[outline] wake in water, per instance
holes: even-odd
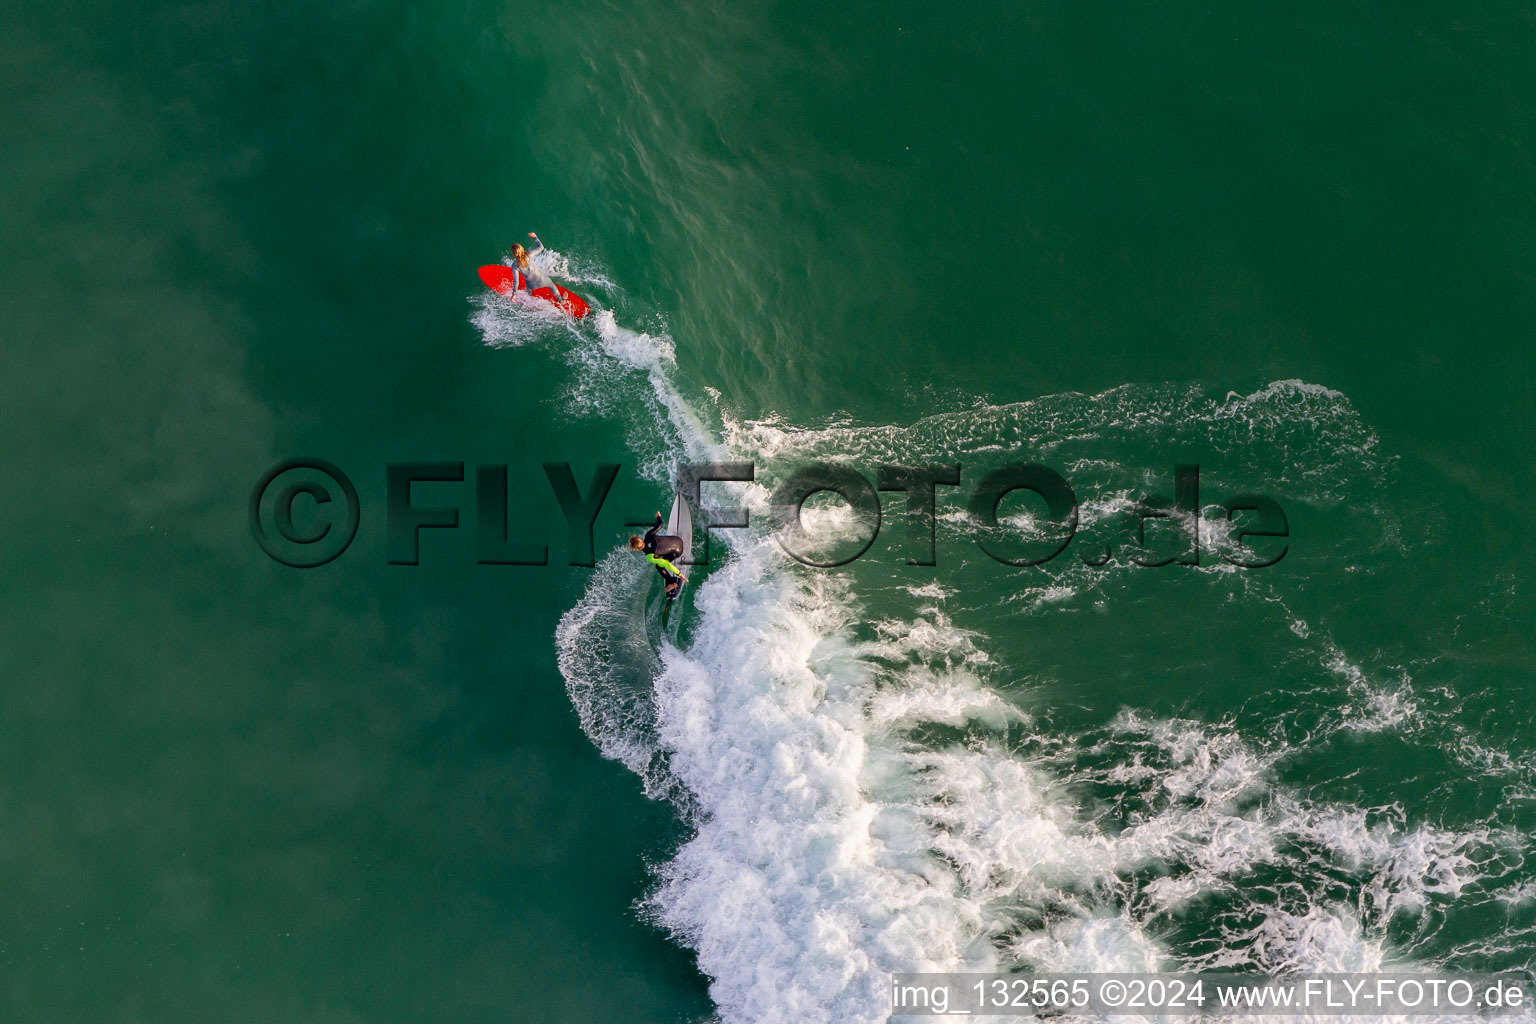
[[[1385,676],[1353,662],[1324,620],[1266,577],[1208,563],[1179,584],[1121,564],[1095,568],[1069,558],[1001,590],[985,578],[998,567],[962,558],[947,579],[923,579],[875,560],[834,572],[797,565],[762,528],[724,536],[729,551],[698,590],[692,644],[652,648],[640,623],[644,567],[617,554],[604,560],[556,633],[560,669],[585,730],[602,752],[636,772],[650,795],[673,801],[695,832],[660,873],[646,912],[697,953],[723,1022],[873,1022],[889,1017],[886,972],[932,970],[1372,970],[1418,966],[1486,970],[1527,966],[1535,885],[1523,868],[1528,839],[1487,813],[1450,825],[1424,820],[1399,802],[1365,802],[1312,752],[1351,737],[1416,738],[1521,775],[1522,753],[1479,744],[1403,671]],[[935,416],[908,426],[803,428],[774,419],[741,421],[680,389],[669,338],[623,329],[605,309],[590,328],[558,325],[579,375],[567,411],[623,418],[645,473],[664,486],[676,460],[724,457],[756,461],[763,480],[736,495],[762,521],[776,466],[830,457],[889,464],[963,460],[970,474],[1026,453],[1066,469],[1090,520],[1108,516],[1149,485],[1148,451],[1191,449],[1211,454],[1205,481],[1215,490],[1270,488],[1302,506],[1349,519],[1358,541],[1329,551],[1347,569],[1404,540],[1405,528],[1376,503],[1397,467],[1342,394],[1300,381],[1276,382],[1250,394],[1215,394],[1195,385],[1126,386],[1098,395],[1064,395]],[[1051,662],[1040,642],[1088,614],[1133,620],[1175,586],[1198,586],[1215,614],[1235,614],[1284,656],[1216,720],[1134,706],[1071,709],[1073,689],[1094,692],[1069,661]],[[557,328],[511,324],[488,298],[475,318],[489,344],[524,344]],[[1482,908],[1505,919],[1477,934],[1451,920]],[[940,518],[962,542],[974,525],[953,507]],[[819,515],[825,530],[858,528],[836,510]]]

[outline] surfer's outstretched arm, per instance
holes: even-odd
[[[544,247],[542,243],[534,232],[529,232],[529,237],[535,241],[536,245],[532,250],[528,250],[528,255],[535,255],[543,251]]]

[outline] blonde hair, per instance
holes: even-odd
[[[511,253],[516,263],[520,266],[526,266],[529,258],[523,246],[519,243],[515,243],[512,248]]]
[[[645,544],[639,536],[631,535],[628,543],[630,548],[637,550],[642,550]]]

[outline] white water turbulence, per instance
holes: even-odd
[[[560,669],[583,727],[602,753],[635,771],[652,797],[673,801],[694,834],[664,866],[644,907],[653,920],[695,951],[724,1023],[848,1024],[889,1019],[888,972],[1012,970],[1136,971],[1189,969],[1370,970],[1440,965],[1415,959],[1415,946],[1443,899],[1477,893],[1508,907],[1529,904],[1528,892],[1502,883],[1523,858],[1527,839],[1491,825],[1457,830],[1415,820],[1399,806],[1361,807],[1292,790],[1277,780],[1297,741],[1262,716],[1211,722],[1126,708],[1095,725],[1062,730],[1039,715],[1036,677],[1007,633],[1057,615],[1130,601],[1132,570],[1074,565],[1023,589],[1024,599],[973,601],[950,579],[915,580],[877,563],[827,571],[795,563],[763,527],[716,535],[715,566],[697,573],[688,643],[650,640],[644,622],[651,574],[621,551],[604,559],[556,633]],[[1064,395],[934,416],[909,426],[802,428],[773,419],[745,423],[678,388],[670,340],[620,327],[605,309],[582,326],[562,325],[580,381],[569,396],[572,413],[621,417],[644,471],[663,488],[677,459],[731,458],[757,462],[760,482],[733,494],[762,523],[777,464],[840,457],[863,465],[963,460],[978,472],[1021,451],[1068,468],[1089,518],[1148,482],[1134,454],[1151,439],[1200,445],[1230,457],[1252,483],[1355,516],[1381,516],[1355,496],[1394,467],[1343,395],[1306,382],[1277,382],[1248,395],[1214,395],[1195,385],[1124,386],[1097,396]],[[1232,600],[1268,610],[1301,665],[1334,684],[1317,715],[1318,732],[1358,729],[1362,701],[1391,709],[1390,729],[1409,728],[1417,711],[1409,680],[1364,680],[1326,630],[1306,623],[1267,586],[1218,563],[1194,568]],[[501,313],[483,308],[474,320],[493,346],[507,336]],[[858,522],[834,508],[816,513],[820,529],[858,531]],[[941,506],[942,525],[966,532],[967,513]],[[1206,917],[1192,938],[1179,929],[1193,907]]]

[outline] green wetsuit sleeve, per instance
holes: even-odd
[[[666,570],[674,575],[681,576],[680,572],[670,561],[658,557],[654,555],[646,555],[647,560],[658,567]]]

